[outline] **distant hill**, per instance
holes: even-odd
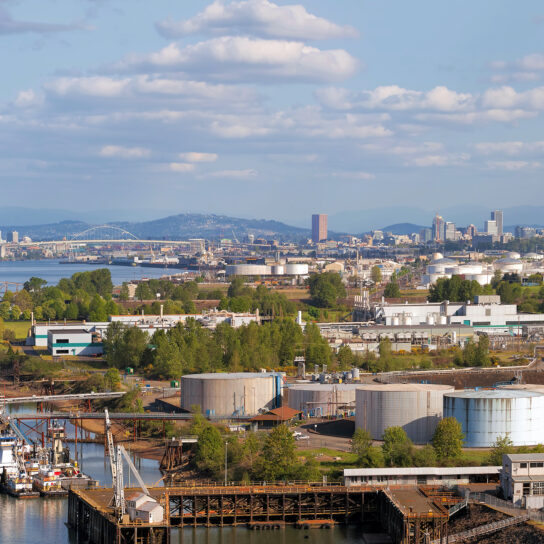
[[[396,224],[390,225],[382,228],[381,230],[385,233],[386,232],[391,232],[396,235],[409,235],[413,233],[419,233],[423,228],[429,228],[424,226],[411,223],[398,223]]]
[[[310,235],[310,230],[291,226],[281,222],[271,220],[234,218],[222,215],[206,214],[180,214],[156,220],[140,222],[110,222],[109,224],[123,228],[142,239],[175,239],[180,240],[192,238],[202,238],[213,239],[228,238],[232,239],[237,238],[241,241],[249,234],[268,239],[276,239],[284,241],[297,241],[307,239]],[[29,236],[34,240],[58,240],[81,232],[94,225],[80,221],[62,221],[57,223],[44,224],[27,226],[23,225],[8,225],[0,226],[0,230],[5,235],[8,231],[17,230],[20,237]]]
[[[282,240],[289,239],[289,240],[307,238],[310,234],[310,230],[291,226],[278,221],[258,219],[244,219],[212,214],[181,214],[139,223],[125,222],[114,223],[141,238],[160,238],[185,239],[199,237],[211,239],[222,238],[239,239],[251,234],[257,237],[274,238]]]

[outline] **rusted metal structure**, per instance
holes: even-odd
[[[165,513],[164,521],[158,524],[134,523],[125,517],[118,522],[109,506],[112,495],[112,489],[70,490],[68,524],[82,538],[93,544],[164,544],[170,543],[170,532],[172,528],[246,525],[250,527],[265,523],[270,528],[293,524],[303,526],[312,522],[321,524],[380,522],[396,544],[425,544],[431,540],[443,539],[446,543],[448,511],[414,487],[384,489],[368,486],[346,487],[342,485],[302,484],[273,484],[267,485],[151,488],[148,493],[164,507]]]

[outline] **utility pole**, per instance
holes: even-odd
[[[227,470],[228,448],[228,442],[225,442],[225,478],[224,485],[227,486]]]

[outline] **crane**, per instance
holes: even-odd
[[[110,453],[110,463],[112,478],[113,496],[110,505],[114,507],[115,514],[120,521],[126,512],[123,475],[123,457],[143,492],[147,496],[152,498],[144,482],[123,445],[114,446],[113,438],[108,410],[105,408],[105,419],[108,449]]]

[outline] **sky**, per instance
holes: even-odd
[[[234,0],[0,0],[0,64],[3,75],[0,87],[0,205],[77,210],[134,210],[134,214],[217,213],[240,217],[276,219],[308,227],[310,213],[327,213],[336,218],[362,211],[394,207],[398,221],[410,221],[416,208],[433,214],[451,206],[485,206],[489,208],[544,204],[542,177],[544,170],[544,5],[541,1],[481,0],[446,2],[431,0]]]

